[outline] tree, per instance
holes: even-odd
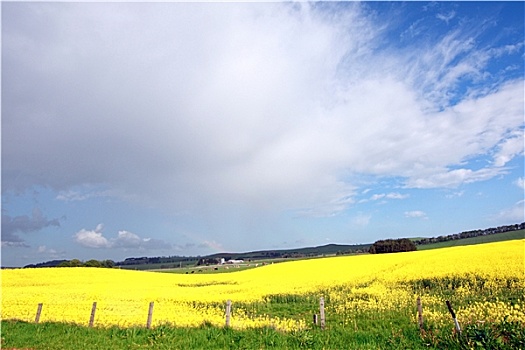
[[[102,267],[102,265],[100,261],[93,259],[91,259],[84,263],[83,266],[88,267]]]
[[[380,240],[375,242],[369,249],[369,253],[374,254],[389,253],[402,252],[413,251],[417,250],[416,245],[410,240],[406,238],[402,238],[393,240],[395,239]]]
[[[103,266],[101,267],[109,268],[113,268],[115,266],[115,262],[112,260],[105,260],[103,261],[102,261],[101,265]]]
[[[76,259],[72,259],[70,262],[70,266],[73,267],[79,267],[83,266],[83,264],[80,260]]]

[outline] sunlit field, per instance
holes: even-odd
[[[506,323],[523,328],[525,324],[525,312],[524,239],[503,242],[394,254],[333,257],[271,264],[253,269],[225,274],[191,275],[90,268],[58,268],[2,270],[2,320],[15,319],[34,323],[38,303],[43,304],[40,322],[63,322],[88,326],[93,302],[98,302],[93,326],[104,328],[115,326],[120,328],[145,327],[150,302],[154,302],[151,327],[197,327],[208,326],[225,327],[225,306],[228,299],[232,301],[231,328],[237,330],[268,328],[285,333],[303,332],[314,328],[312,316],[319,313],[319,298],[323,297],[325,302],[326,324],[325,333],[333,331],[353,333],[375,331],[378,327],[395,337],[402,336],[408,327],[418,332],[416,298],[421,297],[424,325],[421,334],[423,343],[437,344],[434,338],[444,334],[453,334],[454,323],[444,301],[450,300],[462,328],[496,325]]]

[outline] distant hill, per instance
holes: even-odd
[[[218,253],[206,256],[208,258],[243,259],[254,259],[277,258],[288,258],[309,257],[327,255],[331,255],[352,254],[356,253],[367,252],[371,244],[348,245],[330,244],[320,246],[301,248],[273,250],[266,250],[238,253]]]
[[[134,258],[129,258],[123,261],[114,263],[122,268],[139,269],[158,269],[179,267],[192,266],[196,265],[200,261],[211,261],[215,260],[220,261],[221,258],[228,260],[232,259],[237,260],[241,259],[246,261],[251,260],[278,259],[315,257],[320,256],[340,255],[364,253],[368,252],[370,244],[346,245],[334,244],[329,244],[320,246],[301,248],[273,250],[265,250],[237,253],[227,252],[217,253],[200,257],[158,257],[150,258],[146,257]]]
[[[525,222],[520,224],[508,225],[484,229],[472,230],[450,235],[427,238],[416,239],[412,241],[417,245],[423,247],[426,245],[433,245],[440,243],[461,240],[472,238],[480,238],[479,242],[490,242],[504,240],[500,234],[525,230]],[[446,244],[437,246],[445,246],[462,245],[462,244]],[[492,237],[492,236],[497,238],[493,238],[481,239],[481,237]],[[426,248],[417,248],[420,250]]]
[[[61,259],[63,260],[53,260],[45,262],[34,264],[32,264],[24,266],[26,268],[32,268],[51,267],[56,267],[62,263],[69,261],[67,260]]]
[[[417,246],[417,250],[423,250],[434,249],[457,246],[467,245],[471,245],[487,243],[510,240],[521,239],[525,239],[525,230],[519,230],[517,231],[511,231],[495,234],[489,235],[485,235],[461,239],[440,242],[429,244],[421,245]]]
[[[274,250],[263,250],[239,253],[216,253],[202,257],[186,256],[152,257],[131,257],[116,263],[114,265],[123,268],[146,270],[147,269],[159,269],[179,267],[195,266],[200,261],[206,260],[210,261],[224,259],[249,260],[300,258],[367,253],[372,243],[368,244],[345,245],[337,244],[330,244],[312,247]],[[520,224],[502,226],[493,228],[466,231],[456,234],[428,238],[424,237],[410,238],[417,246],[417,250],[422,250],[463,245],[478,244],[506,240],[525,238],[525,222]],[[46,262],[28,265],[24,267],[54,267],[68,260],[54,260]]]

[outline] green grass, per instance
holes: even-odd
[[[214,326],[204,324],[196,328],[185,328],[163,325],[151,329],[141,328],[90,328],[73,324],[57,323],[45,323],[37,324],[11,320],[1,322],[1,349],[63,350],[78,349],[87,350],[154,349],[326,349],[523,349],[525,345],[525,329],[522,324],[507,322],[492,324],[466,324],[461,335],[456,334],[450,329],[427,329],[424,335],[420,334],[418,327],[405,316],[401,317],[397,311],[375,313],[363,313],[356,315],[348,324],[338,319],[328,319],[325,331],[314,325],[307,329],[287,333],[278,331],[270,327],[242,330]]]
[[[489,235],[467,238],[436,243],[421,245],[417,245],[417,250],[422,250],[435,249],[449,247],[480,244],[496,242],[509,240],[524,239],[525,237],[525,230],[520,230],[514,231],[500,233]]]
[[[210,326],[205,324],[195,329],[160,326],[152,329],[138,328],[89,328],[71,324],[49,323],[35,324],[17,321],[2,321],[2,349],[36,349],[40,350],[93,349],[211,349],[372,349],[421,349],[426,348],[423,342],[419,340],[419,334],[414,326],[402,332],[393,333],[389,330],[376,332],[368,330],[346,331],[341,328],[322,330],[314,328],[288,333],[279,332],[271,328],[263,328],[244,330],[236,330],[228,328]]]

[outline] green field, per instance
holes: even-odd
[[[480,244],[487,243],[510,240],[521,239],[525,239],[525,230],[520,230],[516,231],[512,231],[495,234],[461,239],[435,243],[422,245],[417,245],[417,250],[422,250],[442,248],[448,247],[470,245]]]
[[[317,329],[304,330],[292,333],[283,333],[271,328],[252,329],[240,331],[229,328],[221,328],[204,325],[198,328],[178,328],[166,326],[157,327],[153,329],[137,328],[120,329],[115,327],[106,329],[90,328],[73,325],[54,323],[34,324],[12,321],[2,321],[2,349],[25,348],[44,350],[60,350],[73,349],[92,350],[145,349],[279,349],[380,349],[404,348],[422,349],[427,347],[420,341],[419,332],[413,327],[394,339],[389,332],[364,330],[356,332],[345,332],[342,328],[330,332]]]
[[[371,244],[357,244],[353,245],[331,244],[313,247],[275,250],[266,250],[237,253],[231,253],[225,252],[213,254],[203,257],[206,258],[214,258],[220,261],[220,258],[233,259],[241,259],[245,261],[244,268],[247,264],[268,263],[320,257],[325,256],[333,256],[337,254],[353,254],[367,252]],[[162,262],[154,263],[141,263],[120,265],[120,268],[134,270],[171,270],[171,272],[180,272],[185,273],[201,269],[204,270],[202,266],[196,266],[200,257],[173,257],[171,258],[161,257],[156,259]],[[171,260],[177,260],[176,262]]]

